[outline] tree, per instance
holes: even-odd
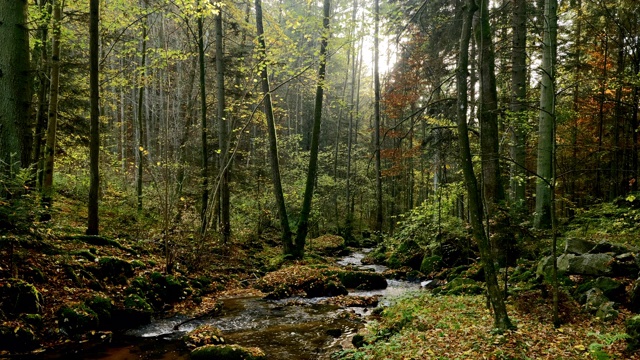
[[[53,177],[57,127],[58,117],[58,102],[59,88],[60,66],[60,40],[61,0],[53,0],[53,26],[51,64],[49,105],[48,114],[48,122],[45,151],[44,168],[44,176],[42,186],[42,202],[43,206],[50,208],[52,204],[53,187]],[[50,212],[47,210],[45,218],[50,218]]]
[[[207,215],[207,210],[209,198],[209,191],[208,148],[207,139],[208,135],[207,116],[206,89],[205,66],[205,53],[203,33],[203,24],[204,10],[200,8],[200,0],[196,0],[196,6],[198,9],[197,25],[198,33],[198,48],[199,70],[201,125],[201,154],[202,158],[201,163],[202,190],[201,205],[201,232],[204,233],[206,229],[208,220]]]
[[[542,48],[541,80],[540,89],[539,132],[537,159],[537,174],[539,178],[536,185],[536,213],[533,225],[537,228],[549,228],[551,224],[551,188],[549,184],[552,180],[553,163],[555,120],[555,69],[557,38],[557,0],[545,0],[544,15],[544,32]]]
[[[99,182],[99,154],[100,148],[99,117],[99,34],[99,0],[90,0],[90,106],[90,182],[88,208],[88,226],[86,232],[89,235],[98,235],[99,231],[98,198]]]
[[[13,177],[20,167],[25,168],[29,166],[31,153],[30,139],[31,131],[28,117],[30,105],[29,63],[29,43],[27,21],[27,0],[16,0],[14,1],[2,1],[0,5],[0,33],[2,33],[2,46],[0,46],[0,176]]]
[[[467,94],[468,88],[467,84],[468,72],[468,52],[473,14],[477,9],[474,0],[467,0],[463,6],[463,13],[462,30],[456,78],[457,90],[457,123],[459,143],[460,162],[464,177],[464,182],[467,189],[469,208],[469,216],[473,232],[473,236],[477,242],[485,275],[488,294],[494,313],[494,326],[499,329],[506,330],[512,326],[508,316],[502,295],[498,283],[494,260],[489,241],[485,234],[482,221],[483,215],[480,197],[480,193],[473,167],[468,134],[467,115],[468,105]]]
[[[271,167],[271,174],[281,227],[283,247],[284,254],[295,254],[296,250],[293,243],[292,238],[281,181],[275,125],[269,80],[268,68],[266,60],[266,45],[264,37],[264,33],[262,9],[262,0],[255,0],[256,22],[258,41],[258,54],[260,61],[260,74],[262,90],[264,95],[264,108],[268,131],[269,149],[269,159]]]
[[[323,31],[321,37],[321,41],[319,57],[318,84],[317,82],[315,101],[314,116],[309,162],[303,203],[300,215],[295,242],[295,248],[294,257],[299,258],[303,258],[305,242],[308,231],[310,214],[318,163],[318,154],[320,130],[322,115],[323,89],[324,91],[327,57],[327,47],[329,32],[330,0],[324,0],[323,5]]]
[[[218,103],[217,108],[218,134],[218,138],[220,153],[219,161],[220,175],[220,184],[219,188],[220,200],[220,228],[223,238],[223,243],[227,243],[231,235],[230,213],[229,167],[227,163],[228,159],[228,137],[229,129],[228,122],[225,115],[226,110],[225,99],[225,86],[224,82],[225,72],[225,67],[223,45],[223,34],[222,7],[218,5],[218,11],[215,18],[216,44],[216,70],[217,92],[217,99]]]
[[[380,92],[379,59],[379,27],[380,17],[379,0],[375,0],[374,5],[374,78],[374,141],[375,163],[376,191],[376,216],[375,229],[378,235],[380,239],[382,235],[383,216],[382,187],[381,157],[380,130]]]
[[[144,95],[147,81],[146,76],[147,31],[147,16],[145,15],[142,20],[141,58],[140,63],[138,90],[137,117],[137,133],[138,137],[137,166],[136,188],[137,200],[137,208],[139,212],[143,210],[143,179],[145,154],[148,153],[149,149],[145,149],[146,145],[145,140],[145,123],[144,102]],[[145,9],[148,1],[144,0]]]

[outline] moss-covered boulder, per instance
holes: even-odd
[[[457,295],[474,295],[481,294],[485,292],[485,288],[482,283],[477,282],[471,279],[465,278],[455,278],[449,282],[441,289],[440,294]]]
[[[600,289],[607,298],[621,302],[625,300],[626,293],[625,292],[625,285],[622,283],[608,277],[600,277],[586,282],[580,285],[576,290],[576,294],[579,294],[578,299],[584,303],[585,296],[586,292],[594,288]]]
[[[629,337],[627,338],[628,346],[628,351],[635,351],[640,349],[640,315],[636,315],[631,317],[625,321],[626,332]]]
[[[39,314],[42,312],[44,301],[43,297],[36,287],[31,284],[19,279],[8,279],[0,282],[0,310],[10,317],[16,317],[20,314],[25,313]]]
[[[184,278],[171,275],[164,275],[158,272],[154,272],[150,276],[153,291],[158,299],[165,303],[173,303],[186,298],[191,293],[191,289],[189,287],[188,281]]]
[[[194,349],[191,353],[191,359],[196,360],[267,360],[265,353],[261,349],[253,347],[244,347],[237,345],[206,345]]]
[[[95,312],[98,317],[98,324],[100,328],[109,328],[112,322],[113,302],[110,298],[98,295],[96,295],[86,300],[85,303],[89,308]]]
[[[38,338],[33,330],[29,325],[22,322],[7,322],[0,326],[0,350],[4,350],[12,352],[19,352],[28,351],[36,348],[39,344]]]
[[[153,308],[144,298],[136,294],[128,294],[124,300],[122,306],[118,307],[114,307],[111,316],[111,327],[115,329],[129,329],[150,323],[153,312]]]
[[[424,274],[429,274],[436,271],[440,269],[442,261],[442,257],[438,255],[425,255],[423,258],[421,265],[419,270]]]
[[[191,331],[183,337],[183,340],[188,347],[200,347],[206,345],[211,345],[224,344],[225,342],[223,335],[221,330],[213,326],[209,325],[202,325]]]
[[[346,244],[344,238],[337,235],[326,234],[319,237],[309,240],[308,240],[307,244],[308,250],[313,251],[319,254],[324,255],[338,255],[344,252],[346,248]]]
[[[98,260],[99,272],[101,278],[116,284],[123,284],[127,282],[128,278],[133,276],[134,274],[133,266],[128,261],[115,257],[103,257]]]
[[[387,267],[394,269],[399,268],[404,266],[408,266],[415,270],[419,270],[424,256],[424,250],[413,240],[407,240],[403,242],[392,252],[387,260]]]
[[[58,323],[60,329],[69,335],[77,335],[92,329],[96,329],[98,326],[98,315],[85,304],[83,303],[67,305],[60,308],[57,313]]]
[[[311,298],[314,297],[346,295],[347,291],[335,274],[328,273],[325,269],[321,269],[295,265],[284,268],[267,274],[254,285],[259,290],[268,294],[264,298],[273,299],[280,299],[295,296],[299,296]]]
[[[387,282],[385,278],[382,274],[368,271],[358,271],[345,270],[336,272],[328,271],[329,274],[335,273],[340,281],[346,288],[351,289],[367,290],[384,289],[388,286]]]

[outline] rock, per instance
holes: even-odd
[[[598,253],[599,254],[585,254],[581,256],[577,256],[570,261],[569,273],[571,274],[600,276],[604,275],[608,275],[612,273],[612,266],[614,259],[610,255]]]
[[[39,291],[31,284],[19,279],[8,279],[1,283],[0,284],[0,309],[7,315],[12,315],[14,318],[23,313],[36,314],[40,314],[43,308],[44,300]]]
[[[585,310],[591,313],[595,314],[599,310],[601,306],[610,301],[606,296],[605,297],[601,289],[593,288],[585,293],[585,302],[584,306]]]
[[[337,338],[341,336],[342,334],[342,329],[336,328],[332,328],[334,329],[328,329],[324,332],[328,335],[334,338]]]
[[[307,244],[308,249],[316,252],[320,254],[329,255],[334,255],[338,254],[343,251],[346,247],[345,240],[342,236],[326,234],[319,237],[309,240]]]
[[[640,278],[636,279],[638,280],[635,280],[629,291],[629,309],[634,312],[639,313],[640,311]]]
[[[601,319],[601,320],[609,322],[614,320],[618,318],[619,313],[615,308],[615,303],[611,301],[609,301],[604,303],[600,306],[596,312],[595,316]]]
[[[602,253],[614,253],[615,255],[619,255],[630,252],[631,250],[624,246],[617,244],[609,243],[605,241],[601,241],[588,252],[593,254]]]
[[[400,244],[396,250],[390,255],[387,261],[387,265],[389,268],[396,269],[405,266],[410,267],[415,270],[419,270],[424,256],[424,250],[413,240],[406,240]]]
[[[111,326],[116,329],[128,329],[133,328],[150,323],[153,312],[153,309],[146,300],[136,294],[129,294],[125,299],[122,308],[114,308],[111,314]]]
[[[103,257],[98,260],[99,269],[99,273],[101,277],[107,279],[115,284],[125,284],[128,278],[134,275],[133,267],[128,261],[115,257]]]
[[[109,298],[98,295],[86,300],[85,303],[89,308],[95,312],[98,317],[98,326],[101,328],[107,328],[111,325],[113,306],[113,301]]]
[[[613,272],[615,276],[618,276],[630,278],[635,278],[640,270],[637,257],[632,253],[625,253],[616,256],[615,261],[613,265]]]
[[[586,300],[584,294],[589,290],[593,288],[600,289],[607,298],[615,300],[619,302],[625,302],[625,285],[617,281],[607,277],[598,277],[597,279],[588,281],[582,284],[576,289],[575,294],[583,294],[579,299],[583,304]]]
[[[388,284],[385,278],[382,274],[368,271],[354,271],[346,270],[336,272],[336,274],[341,283],[348,289],[373,290],[386,288]],[[334,273],[329,270],[328,274]]]
[[[628,344],[628,351],[634,351],[640,348],[640,315],[636,315],[626,320],[625,324],[626,332],[629,337],[627,340]]]
[[[77,304],[67,305],[60,308],[57,313],[58,320],[58,324],[61,330],[71,336],[80,334],[89,330],[96,329],[98,325],[98,317],[96,313],[83,303]]]
[[[485,292],[485,288],[479,283],[471,279],[465,278],[456,278],[451,281],[445,285],[440,294],[459,295],[463,294],[472,295],[481,294]]]
[[[576,238],[567,238],[565,241],[565,248],[564,253],[569,254],[582,255],[590,252],[596,245],[596,243],[587,240]]]
[[[267,294],[264,298],[271,299],[280,299],[295,296],[314,297],[346,295],[348,292],[336,275],[325,269],[320,269],[297,265],[284,268],[267,274],[255,284],[256,288]]]
[[[544,279],[551,282],[552,276],[552,270],[553,262],[552,264],[553,256],[546,256],[539,261],[536,271],[536,279]],[[558,259],[558,266],[560,266],[560,260],[563,256]],[[567,269],[568,267],[568,261],[567,263]],[[561,270],[558,268],[558,272]]]
[[[440,266],[442,261],[442,257],[437,255],[425,255],[423,258],[421,265],[419,270],[424,274],[429,274],[439,269]]]
[[[207,360],[211,359],[220,360],[266,360],[266,356],[261,349],[253,347],[244,347],[236,345],[205,345],[194,349],[191,353],[191,359],[196,360]]]
[[[152,290],[160,301],[166,303],[173,303],[186,298],[190,289],[186,280],[172,275],[164,275],[158,272],[153,272],[150,276],[152,284]]]
[[[352,341],[352,345],[356,348],[360,348],[366,345],[364,337],[362,334],[357,334],[353,336]]]
[[[37,347],[39,344],[37,337],[33,330],[27,325],[18,321],[17,323],[4,324],[0,326],[0,349],[15,352],[29,351]]]
[[[184,336],[183,340],[188,347],[200,347],[206,345],[211,345],[224,344],[225,341],[222,335],[222,331],[214,326],[208,325],[201,325]]]

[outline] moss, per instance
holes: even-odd
[[[433,272],[438,270],[439,266],[441,265],[442,257],[437,255],[431,255],[433,256],[425,255],[421,263],[420,268],[420,272],[424,273],[425,274],[429,274]]]
[[[23,314],[20,316],[20,320],[36,329],[42,328],[43,324],[43,319],[42,315],[38,314]]]
[[[385,289],[387,286],[387,282],[385,278],[382,274],[373,272],[363,271],[354,271],[344,270],[346,271],[328,272],[330,274],[335,273],[340,281],[346,288],[355,289],[355,288],[363,290]]]
[[[72,253],[74,255],[78,256],[87,260],[91,262],[95,262],[97,258],[97,256],[88,249],[82,249],[84,250],[79,250]]]
[[[146,266],[144,262],[140,260],[136,259],[136,260],[131,261],[131,266],[135,269],[142,269],[146,268]]]
[[[96,329],[98,324],[98,315],[93,310],[83,303],[78,304],[66,305],[59,309],[57,313],[58,323],[61,329],[69,335],[76,335],[91,329]]]
[[[107,326],[111,323],[111,320],[113,308],[113,301],[109,298],[97,295],[85,301],[86,305],[97,314],[98,318],[98,322],[99,326],[103,328]]]
[[[183,340],[187,346],[199,347],[201,346],[213,344],[213,345],[226,343],[221,330],[213,326],[209,325],[202,325],[191,331],[183,337]]]
[[[194,349],[191,353],[191,359],[196,360],[212,359],[223,360],[261,360],[266,359],[266,356],[262,350],[258,348],[251,348],[234,345],[207,345]]]
[[[44,299],[35,286],[22,280],[16,279],[8,279],[0,284],[0,302],[1,310],[6,314],[16,316],[22,313],[41,313],[43,307]]]
[[[99,265],[101,276],[110,280],[114,283],[118,284],[122,284],[126,283],[128,278],[134,275],[133,267],[128,261],[115,257],[101,257],[98,263]]]
[[[139,310],[145,312],[153,312],[153,309],[145,299],[136,294],[131,294],[126,297],[124,301],[124,305],[126,309]]]

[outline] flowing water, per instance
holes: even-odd
[[[304,299],[298,298],[270,301],[255,297],[223,299],[223,314],[214,318],[199,319],[182,325],[179,331],[173,330],[174,326],[187,319],[185,315],[155,321],[148,325],[137,329],[128,331],[122,335],[114,335],[113,342],[75,358],[90,359],[116,359],[120,360],[151,359],[188,359],[188,350],[181,346],[180,338],[188,332],[203,324],[210,324],[222,330],[226,343],[260,347],[267,354],[269,359],[328,359],[330,354],[340,348],[340,343],[364,324],[362,318],[369,310],[365,308],[343,308],[333,305],[322,304],[323,298]],[[420,284],[404,281],[388,280],[388,288],[383,290],[349,290],[349,296],[366,296],[381,295],[380,303],[385,306],[392,298],[412,289],[418,289]],[[386,267],[378,265],[362,265],[361,261],[367,250],[341,258],[338,262],[339,265],[373,270],[379,272],[385,271]],[[345,312],[353,312],[358,316],[346,316]],[[64,358],[73,358],[67,354]]]

